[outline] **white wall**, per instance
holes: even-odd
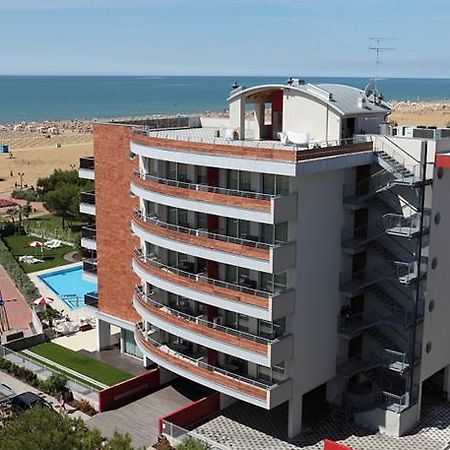
[[[320,103],[315,99],[311,99],[304,96],[299,93],[294,93],[290,91],[286,91],[284,95],[283,104],[283,131],[304,132],[310,134],[310,140],[317,141],[335,140],[340,138],[340,117],[324,103]]]
[[[450,241],[449,237],[450,221],[450,203],[449,199],[450,185],[450,169],[444,169],[444,175],[442,179],[434,178],[433,186],[432,209],[427,288],[427,294],[423,338],[422,369],[421,379],[424,380],[437,371],[450,364],[450,328],[449,324],[450,312]],[[442,218],[438,226],[434,223],[435,216],[439,212]],[[431,262],[436,256],[438,264],[435,270],[431,269]],[[426,353],[425,349],[427,342],[431,342],[432,346],[430,353]],[[428,309],[431,299],[435,304],[434,310],[430,313]]]
[[[304,393],[335,377],[337,346],[337,321],[340,304],[339,277],[341,258],[341,231],[344,214],[342,200],[344,179],[349,169],[310,175],[302,176],[298,178],[297,260],[295,279],[296,299],[294,314],[290,317],[290,324],[295,335],[294,357],[289,375],[294,378],[294,393]]]

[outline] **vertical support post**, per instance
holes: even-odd
[[[294,396],[289,400],[288,411],[288,438],[291,439],[300,434],[302,427],[302,405],[303,401],[302,395]]]
[[[99,319],[97,319],[97,346],[99,350],[103,350],[109,348],[111,344],[111,335],[110,324],[106,322]]]

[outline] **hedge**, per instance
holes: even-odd
[[[15,259],[2,239],[0,239],[0,265],[2,265],[13,281],[18,289],[29,303],[30,303],[40,296],[39,291],[22,269],[19,264]]]

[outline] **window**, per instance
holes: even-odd
[[[289,177],[281,175],[277,175],[276,178],[276,193],[279,195],[288,195],[289,193]]]
[[[272,244],[274,241],[274,226],[269,224],[261,224],[261,241],[265,243]]]
[[[275,227],[275,243],[283,243],[288,241],[288,222],[282,222],[284,223],[276,224]]]
[[[142,359],[143,355],[142,353],[136,344],[134,337],[134,333],[130,330],[122,329],[121,332],[122,349],[123,353]]]
[[[178,179],[177,178],[177,176],[176,163],[172,162],[166,162],[166,175],[167,179],[174,180]]]
[[[229,169],[228,171],[227,169],[227,188],[233,190],[238,190],[239,188],[239,178],[238,171]]]
[[[177,224],[177,208],[168,206],[167,209],[167,222],[171,224]]]
[[[286,328],[285,322],[286,322],[285,318],[281,318],[277,320],[272,322],[271,321],[259,320],[258,323],[258,334],[263,337],[270,339],[274,339],[277,337],[282,336],[285,332],[285,326]]]
[[[148,173],[152,176],[158,177],[158,164],[156,160],[154,159],[149,158],[148,161]]]
[[[263,174],[263,193],[266,194],[273,195],[275,192],[275,175],[271,174]]]
[[[279,290],[281,291],[286,289],[287,287],[287,272],[281,272],[274,275],[274,290],[275,292]]]
[[[272,382],[282,381],[285,377],[285,371],[284,362],[276,365],[270,367],[270,368],[257,365],[258,371],[258,377],[261,379]]]
[[[177,180],[183,182],[189,182],[187,175],[187,165],[185,164],[178,163],[177,166]]]
[[[248,221],[243,220],[239,220],[238,224],[239,232],[239,237],[245,239],[249,239],[250,235],[250,222]]]
[[[204,166],[198,166],[197,169],[197,177],[196,182],[199,184],[207,184],[207,168]]]
[[[198,229],[207,229],[207,217],[205,213],[196,213],[196,224]]]
[[[239,190],[244,191],[251,191],[251,174],[250,172],[240,171],[239,174]]]
[[[147,216],[149,216],[153,217],[157,216],[156,211],[156,205],[154,202],[146,201],[145,202],[145,212]]]
[[[238,219],[231,218],[227,218],[226,221],[226,232],[228,236],[234,237],[238,237]]]

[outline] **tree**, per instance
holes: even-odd
[[[89,430],[81,419],[72,419],[64,415],[60,415],[49,408],[34,407],[26,412],[4,419],[3,427],[0,431],[0,450],[49,450],[53,449],[62,450],[97,450],[101,449],[112,450],[133,450],[130,437],[115,433],[112,439],[105,442],[98,430]]]
[[[63,230],[65,227],[65,223],[68,216],[77,216],[79,212],[79,198],[80,192],[78,186],[71,184],[63,184],[56,186],[55,190],[50,191],[44,195],[44,205],[46,209],[61,216]]]

